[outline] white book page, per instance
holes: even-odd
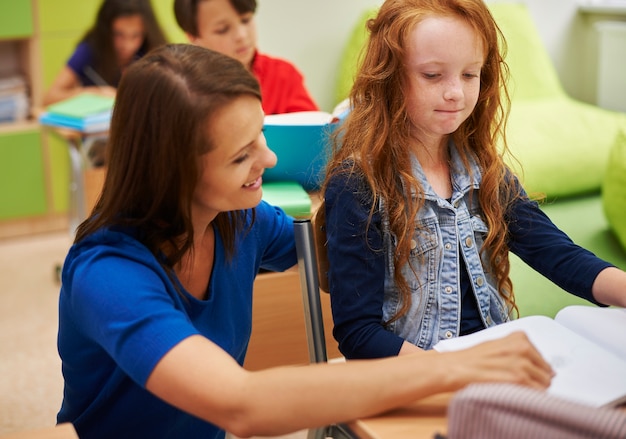
[[[626,361],[623,360],[549,318],[544,316],[529,316],[491,327],[473,334],[452,339],[441,341],[435,345],[434,349],[440,352],[452,351],[467,348],[488,340],[498,339],[515,331],[524,331],[532,343],[553,368],[556,374],[548,390],[550,394],[579,403],[597,407],[608,405],[615,405],[626,400]]]
[[[280,114],[266,115],[264,119],[264,125],[287,125],[291,126],[308,125],[325,125],[331,122],[332,117],[330,113],[319,111],[303,111],[299,112],[287,113]]]
[[[567,306],[557,313],[555,320],[562,325],[580,334],[598,345],[603,347],[617,355],[626,361],[626,309],[620,308],[604,308],[592,306],[576,305],[571,306]]]

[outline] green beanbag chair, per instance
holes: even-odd
[[[506,133],[509,147],[514,157],[509,163],[518,173],[526,190],[530,193],[542,194],[550,199],[600,191],[611,148],[617,132],[626,125],[626,115],[604,109],[571,98],[563,90],[556,71],[525,4],[509,2],[497,2],[488,5],[505,38],[507,46],[506,61],[510,70],[509,90],[511,95],[511,110]]]
[[[611,151],[607,168],[602,188],[602,198],[604,213],[611,228],[620,242],[625,251],[626,249],[626,132],[620,131],[616,137]]]
[[[572,196],[600,191],[608,161],[609,154],[617,132],[622,128],[626,129],[626,115],[597,107],[571,98],[563,90],[557,73],[526,6],[522,3],[512,2],[493,2],[489,7],[506,40],[508,49],[506,59],[510,72],[509,90],[511,95],[511,109],[506,135],[512,157],[507,157],[508,164],[518,173],[526,190],[532,194],[544,195],[549,199]],[[377,8],[365,10],[358,20],[344,49],[336,86],[336,101],[340,102],[347,96],[357,69],[360,54],[367,41],[366,21],[377,13]]]

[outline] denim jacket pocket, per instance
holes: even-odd
[[[482,248],[484,241],[485,240],[489,230],[487,225],[480,216],[475,214],[471,214],[470,221],[472,229],[474,233],[474,237],[477,248],[479,252]]]
[[[425,280],[427,284],[432,282],[437,274],[438,263],[437,252],[438,247],[441,240],[440,231],[437,225],[436,221],[421,221],[415,226],[411,243],[411,249],[409,259],[409,264],[403,268],[403,273],[413,291],[420,289],[420,279]]]
[[[407,312],[403,317],[393,322],[388,329],[396,333],[411,342],[416,344],[420,332],[423,328],[423,321],[427,311],[427,304],[435,302],[434,289],[438,267],[438,257],[440,234],[435,221],[416,224],[411,242],[411,249],[408,262],[402,269],[402,275],[407,282],[411,292],[411,302]],[[393,298],[389,297],[385,300],[384,315],[386,320],[394,316],[402,306],[398,290],[394,287],[394,292],[388,290],[387,294],[393,294]]]

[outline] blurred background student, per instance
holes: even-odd
[[[256,0],[174,0],[174,12],[178,23],[191,43],[222,53],[238,60],[252,72],[260,84],[263,100],[262,104],[265,115],[307,111],[314,111],[319,109],[304,84],[304,77],[293,64],[285,60],[259,53],[257,46],[257,36],[255,16],[257,5]]]
[[[125,68],[150,50],[166,43],[165,35],[157,21],[149,0],[104,0],[100,7],[95,22],[80,41],[67,63],[58,74],[43,99],[43,105],[48,105],[74,96],[83,92],[88,92],[113,96]]]

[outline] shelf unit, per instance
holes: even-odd
[[[0,124],[0,238],[45,232],[69,230],[69,199],[70,171],[68,151],[65,141],[39,125],[36,117],[42,110],[42,96],[73,50],[77,41],[93,21],[99,2],[79,0],[13,0],[0,2],[0,66],[12,66],[13,71],[24,75],[28,84],[30,104],[29,118],[25,121]]]
[[[8,65],[26,75],[31,103],[31,112],[28,120],[14,123],[0,123],[0,238],[50,231],[69,230],[70,194],[69,190],[71,169],[66,141],[51,131],[39,126],[36,115],[42,111],[42,96],[71,54],[81,37],[94,21],[100,1],[92,0],[1,0],[0,5],[0,76]],[[186,40],[175,22],[170,1],[152,0],[157,18],[171,41],[181,42]]]
[[[50,194],[47,189],[47,155],[42,143],[41,129],[35,118],[33,109],[41,105],[41,94],[39,38],[36,23],[36,0],[14,0],[0,3],[0,61],[2,78],[18,74],[25,78],[29,103],[28,118],[23,121],[0,123],[0,237],[17,235],[46,230],[51,227],[61,227],[49,215]]]

